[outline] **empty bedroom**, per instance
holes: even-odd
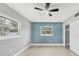
[[[78,56],[79,54],[79,3],[0,3],[0,56]]]

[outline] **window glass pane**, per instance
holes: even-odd
[[[4,17],[1,17],[0,15],[0,36],[9,36],[18,35],[18,22],[8,19]]]

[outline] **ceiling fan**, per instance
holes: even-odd
[[[34,7],[34,9],[42,11],[48,11],[48,15],[51,16],[52,16],[51,12],[58,12],[60,10],[58,8],[52,9],[49,10],[50,4],[51,3],[46,3],[45,8],[45,10],[37,7]]]

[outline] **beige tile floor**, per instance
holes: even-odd
[[[69,50],[69,49],[62,46],[32,46],[22,52],[19,56],[76,56],[76,54]]]

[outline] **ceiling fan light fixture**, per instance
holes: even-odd
[[[47,15],[49,12],[48,10],[44,10],[44,12],[43,13]]]
[[[49,14],[50,18],[52,15],[50,12]]]
[[[36,7],[34,9],[42,11],[44,12],[41,14],[46,15],[52,16],[51,12],[58,12],[59,10],[59,8],[55,8],[50,10],[49,11],[50,3],[46,3],[45,8],[46,9],[43,9]]]

